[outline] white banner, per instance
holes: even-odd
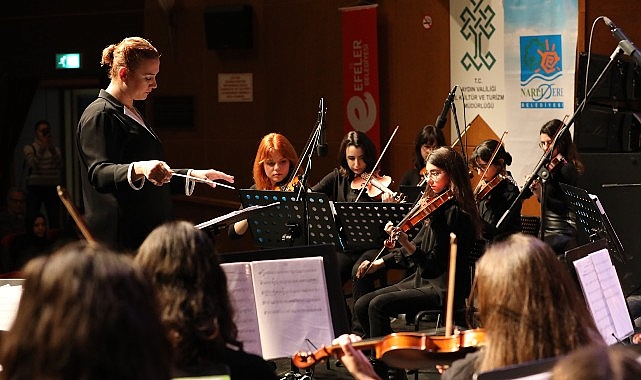
[[[479,114],[490,127],[496,136],[500,136],[505,129],[509,131],[504,141],[507,150],[514,157],[510,169],[515,179],[522,184],[525,177],[533,170],[542,154],[537,144],[540,127],[547,121],[554,118],[563,119],[566,115],[571,118],[574,108],[574,78],[578,24],[578,9],[577,0],[546,0],[526,2],[515,0],[450,0],[451,83],[460,85],[468,120],[472,120]]]

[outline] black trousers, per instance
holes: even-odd
[[[431,309],[436,309],[442,307],[442,299],[438,290],[431,286],[406,289],[401,287],[401,284],[407,286],[408,284],[402,283],[376,290],[361,296],[356,302],[354,307],[356,316],[365,332],[367,337],[380,337],[392,333],[390,318],[396,317],[400,314],[415,314],[422,310]]]

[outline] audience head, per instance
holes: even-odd
[[[349,131],[344,137],[340,145],[338,153],[338,160],[340,175],[347,178],[351,178],[356,174],[360,174],[364,172],[369,172],[373,169],[377,159],[377,151],[375,145],[365,133],[358,131]]]
[[[15,216],[19,218],[24,218],[26,211],[26,197],[25,193],[21,190],[17,188],[12,188],[8,191],[6,199],[7,207],[7,212],[11,215]]]
[[[48,232],[47,221],[45,215],[41,213],[36,213],[36,214],[28,218],[26,223],[26,227],[27,235],[39,239],[47,239],[47,230]]]
[[[288,139],[283,135],[276,133],[270,133],[263,137],[258,147],[253,167],[253,177],[257,190],[274,190],[278,184],[290,179],[292,172],[296,167],[298,163],[298,156],[294,148]]]
[[[51,141],[52,137],[52,132],[49,121],[44,120],[39,120],[35,123],[34,128],[34,130],[36,138],[38,141]]]
[[[42,256],[29,261],[23,270],[24,279],[22,296],[14,323],[3,339],[0,357],[4,379],[168,379],[170,375],[169,357],[171,351],[158,317],[152,289],[144,277],[133,265],[130,257],[114,253],[100,246],[90,246],[83,242],[73,242],[48,256]]]
[[[155,289],[160,308],[161,321],[168,331],[169,338],[174,348],[174,363],[178,368],[193,365],[204,358],[213,359],[212,353],[226,345],[243,346],[236,338],[237,329],[233,319],[233,312],[227,289],[226,277],[215,253],[213,243],[205,232],[197,229],[190,223],[183,221],[168,222],[156,228],[141,245],[134,261],[147,275]]]
[[[425,160],[428,154],[434,149],[445,145],[445,138],[442,129],[438,129],[433,125],[425,125],[416,136],[414,142],[414,159],[413,159],[415,167],[418,171],[422,170],[425,166]]]
[[[637,351],[628,346],[620,345],[609,346],[597,345],[593,345],[585,347],[579,348],[561,359],[556,363],[552,371],[551,380],[634,380],[641,379],[641,362],[639,362],[640,355]]]
[[[487,342],[486,351],[480,366],[481,372],[504,366],[566,354],[574,349],[594,343],[599,344],[603,342],[576,283],[567,268],[559,261],[551,248],[541,240],[533,236],[518,233],[490,245],[477,263],[470,303],[476,306],[481,324],[485,329]]]

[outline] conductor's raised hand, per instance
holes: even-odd
[[[195,177],[211,181],[219,180],[223,180],[230,183],[234,183],[234,177],[230,175],[223,172],[212,169],[204,169],[202,170],[192,170],[190,174]],[[206,182],[212,187],[216,187],[215,183],[211,182]]]
[[[161,186],[164,184],[169,182],[172,176],[172,172],[170,167],[165,162],[157,160],[151,160],[147,161],[142,161],[134,162],[133,170],[137,177],[137,179],[143,176],[149,180],[153,184],[157,186]]]

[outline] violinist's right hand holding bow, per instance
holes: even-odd
[[[358,380],[380,380],[380,377],[376,373],[372,365],[363,352],[354,348],[352,344],[354,342],[362,341],[361,337],[354,334],[344,334],[333,340],[332,344],[334,345],[338,344],[342,348],[342,353],[339,354],[339,358],[350,373]]]

